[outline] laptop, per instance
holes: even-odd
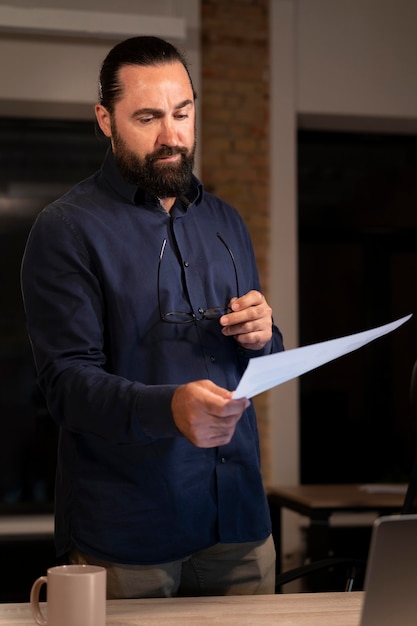
[[[417,626],[417,514],[404,515],[382,516],[376,519],[373,526],[364,584],[364,600],[361,616],[360,626]]]

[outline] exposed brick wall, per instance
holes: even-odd
[[[255,250],[263,291],[268,298],[268,255],[270,224],[269,215],[269,63],[268,0],[201,0],[202,58],[202,94],[201,157],[202,179],[207,189],[226,200],[238,209],[249,229]],[[268,394],[262,394],[255,399],[261,440],[263,476],[268,481],[269,469],[268,427],[267,420]]]

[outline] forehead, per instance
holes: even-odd
[[[140,103],[146,106],[156,106],[159,101],[159,106],[166,104],[172,104],[189,99],[194,100],[192,88],[188,74],[182,63],[178,62],[150,66],[128,65],[122,66],[119,71],[119,79],[122,89],[120,101]]]

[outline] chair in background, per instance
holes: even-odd
[[[277,575],[276,580],[275,593],[282,593],[282,586],[299,579],[310,576],[317,572],[324,571],[333,573],[340,568],[344,571],[344,591],[348,592],[352,591],[359,575],[362,579],[366,566],[366,560],[362,560],[348,557],[330,557],[316,562],[310,563],[284,572]]]
[[[416,453],[414,460],[406,493],[404,503],[402,510],[402,515],[417,513],[417,455]],[[417,413],[417,362],[416,360],[412,372],[410,388],[410,405],[416,415]]]
[[[413,464],[413,465],[404,501],[404,504],[401,513],[402,515],[415,514],[417,513],[417,454]]]

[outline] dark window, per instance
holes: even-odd
[[[94,122],[73,122],[0,118],[0,281],[1,289],[0,324],[0,512],[31,512],[52,509],[53,502],[57,429],[47,411],[45,403],[38,389],[32,356],[27,334],[19,280],[20,266],[27,235],[38,212],[49,202],[58,197],[75,183],[93,173],[101,162],[108,143],[95,136]]]
[[[409,389],[412,369],[417,353],[417,137],[411,136],[300,131],[298,146],[300,346],[372,328],[411,313],[415,316],[404,327],[358,351],[303,376],[300,381],[301,399],[301,478],[304,483],[327,483],[381,481],[406,481],[416,446],[417,421],[410,408]]]

